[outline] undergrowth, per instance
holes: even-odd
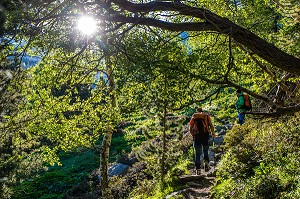
[[[91,150],[89,150],[83,153],[74,153],[68,154],[64,153],[61,162],[62,166],[55,166],[49,167],[47,171],[41,173],[35,178],[29,179],[24,181],[14,188],[14,193],[12,198],[20,199],[24,198],[28,198],[53,199],[63,198],[68,190],[69,190],[74,186],[85,179],[89,176],[90,172],[97,168],[99,164],[99,155]]]
[[[297,117],[288,116],[275,120],[269,120],[259,121],[249,120],[242,126],[236,126],[225,135],[226,151],[218,167],[217,176],[217,183],[213,189],[213,198],[236,198],[240,199],[247,198],[263,199],[270,198],[300,198],[300,161],[299,157],[300,153],[300,136],[299,132],[300,128],[300,119]]]

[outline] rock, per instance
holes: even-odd
[[[219,132],[224,128],[226,127],[220,126],[215,126],[216,131]]]
[[[201,187],[202,185],[198,183],[192,182],[187,182],[186,184],[190,187]]]
[[[181,175],[183,176],[179,176],[179,180],[181,183],[185,183],[193,181],[201,181],[205,179],[205,176],[201,175]]]
[[[117,163],[119,163],[131,166],[135,163],[137,162],[137,158],[135,156],[129,157],[128,158],[128,154],[126,154],[122,156],[117,160]]]
[[[207,176],[208,177],[216,177],[216,170],[213,171],[208,173]]]
[[[225,124],[225,127],[229,130],[233,128],[233,125],[229,124]]]
[[[226,130],[222,129],[218,132],[218,135],[225,135],[226,134]]]
[[[224,139],[222,135],[220,136],[216,136],[218,137],[214,138],[214,144],[220,145],[224,143]]]
[[[191,190],[190,188],[185,188],[187,189],[180,190],[176,192],[171,193],[170,195],[166,196],[166,199],[170,199],[176,197],[176,195],[182,194]]]
[[[125,175],[129,168],[129,166],[124,164],[118,163],[115,164],[111,167],[108,169],[108,174],[110,177],[119,175],[123,176],[121,175]]]
[[[215,154],[211,148],[210,147],[208,152],[210,153],[208,153],[209,157],[209,160],[214,160],[214,154]]]
[[[215,161],[210,161],[209,164],[209,166],[213,167],[214,165],[215,167]]]

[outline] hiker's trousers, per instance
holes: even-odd
[[[241,126],[245,121],[245,113],[240,113],[239,111],[238,116],[238,122]]]
[[[204,160],[207,162],[209,162],[208,149],[209,149],[208,142],[207,140],[207,144],[205,143],[198,144],[194,144],[195,154],[195,160],[194,158],[196,169],[200,169],[201,162],[201,158],[202,152],[203,151],[204,156]]]

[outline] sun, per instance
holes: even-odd
[[[87,16],[82,16],[78,19],[77,28],[77,29],[81,31],[83,34],[88,36],[91,35],[96,32],[97,25],[96,21],[93,17]]]

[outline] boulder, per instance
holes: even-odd
[[[121,176],[126,174],[129,168],[129,165],[126,165],[121,163],[117,163],[115,164],[111,167],[108,170],[108,174],[110,177],[115,176],[119,176],[119,175]]]
[[[224,142],[224,140],[223,135],[219,135],[221,136],[216,136],[218,137],[214,138],[214,144],[219,145],[223,144]]]
[[[130,155],[126,154],[122,156],[117,160],[117,163],[121,163],[122,164],[131,166],[138,161],[136,157],[131,155],[131,157],[127,157]]]

